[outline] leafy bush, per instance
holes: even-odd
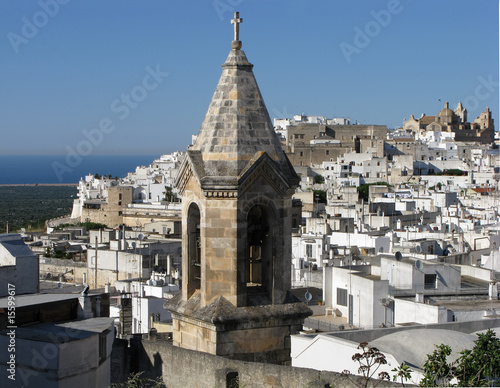
[[[325,182],[325,180],[323,176],[319,174],[315,175],[314,179],[314,183],[317,184],[321,184]]]

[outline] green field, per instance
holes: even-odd
[[[76,186],[50,185],[18,186],[0,186],[0,233],[5,233],[7,221],[11,233],[15,232],[23,228],[30,230],[39,231],[45,229],[45,220],[71,214],[73,199],[76,198],[77,190]]]

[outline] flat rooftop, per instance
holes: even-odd
[[[435,306],[445,307],[446,308],[455,311],[459,310],[466,311],[475,311],[482,310],[486,311],[492,309],[500,310],[500,300],[476,299],[447,299],[432,298]]]

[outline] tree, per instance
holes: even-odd
[[[393,376],[393,381],[395,381],[396,382],[399,378],[404,388],[404,385],[405,381],[407,381],[411,379],[411,372],[414,372],[410,369],[409,365],[404,362],[402,364],[391,370],[396,373]]]
[[[367,387],[371,378],[377,378],[380,380],[373,386],[376,387],[383,381],[389,381],[390,377],[388,373],[384,371],[380,372],[375,376],[381,365],[387,364],[386,356],[375,347],[370,347],[367,342],[363,342],[358,345],[357,349],[361,349],[364,353],[356,353],[352,356],[352,360],[359,363],[358,373],[364,378],[364,383],[361,387]],[[343,374],[349,374],[346,370]]]
[[[447,358],[451,353],[452,351],[450,346],[443,344],[435,345],[437,347],[431,355],[427,355],[427,359],[424,365],[424,376],[420,383],[422,387],[450,386],[450,382],[454,376],[454,368],[453,364],[448,364]]]
[[[451,380],[456,377],[458,386],[496,386],[500,380],[500,341],[493,330],[488,329],[486,333],[482,334],[478,334],[478,339],[474,341],[474,346],[472,350],[466,349],[460,352],[460,357],[453,363],[448,364],[445,358],[451,354],[451,348],[447,345],[442,344],[436,347],[432,355],[429,355],[424,365],[424,378],[420,381],[420,386],[450,386]]]
[[[472,350],[467,349],[462,351],[456,368],[455,375],[457,377],[459,386],[496,386],[500,379],[500,341],[496,336],[494,331],[488,329],[486,333],[482,333],[478,334],[478,339],[474,341],[474,346]]]
[[[357,188],[359,198],[365,200],[363,201],[368,201],[369,193],[369,186],[376,185],[380,185],[391,186],[386,182],[378,182],[374,183],[366,183],[359,186]]]
[[[177,194],[173,192],[173,190],[171,187],[167,186],[165,186],[165,191],[163,192],[164,196],[164,201],[173,202],[177,202]]]
[[[327,198],[326,191],[322,190],[313,190],[314,200],[315,202],[327,204]]]
[[[318,174],[314,176],[314,183],[317,184],[321,184],[325,182],[325,180],[323,176],[319,174]]]
[[[90,230],[103,229],[107,228],[107,225],[100,223],[93,222],[89,221],[87,221],[83,223],[80,223],[80,225],[85,227],[87,229],[85,230]]]

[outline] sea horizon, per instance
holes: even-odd
[[[89,174],[93,175],[97,174],[101,175],[121,178],[125,177],[127,173],[135,171],[137,166],[146,166],[152,163],[154,159],[160,158],[161,154],[153,154],[149,155],[94,155],[69,157],[68,155],[0,155],[0,185],[4,185],[15,184],[19,185],[28,184],[76,184],[85,176]]]

